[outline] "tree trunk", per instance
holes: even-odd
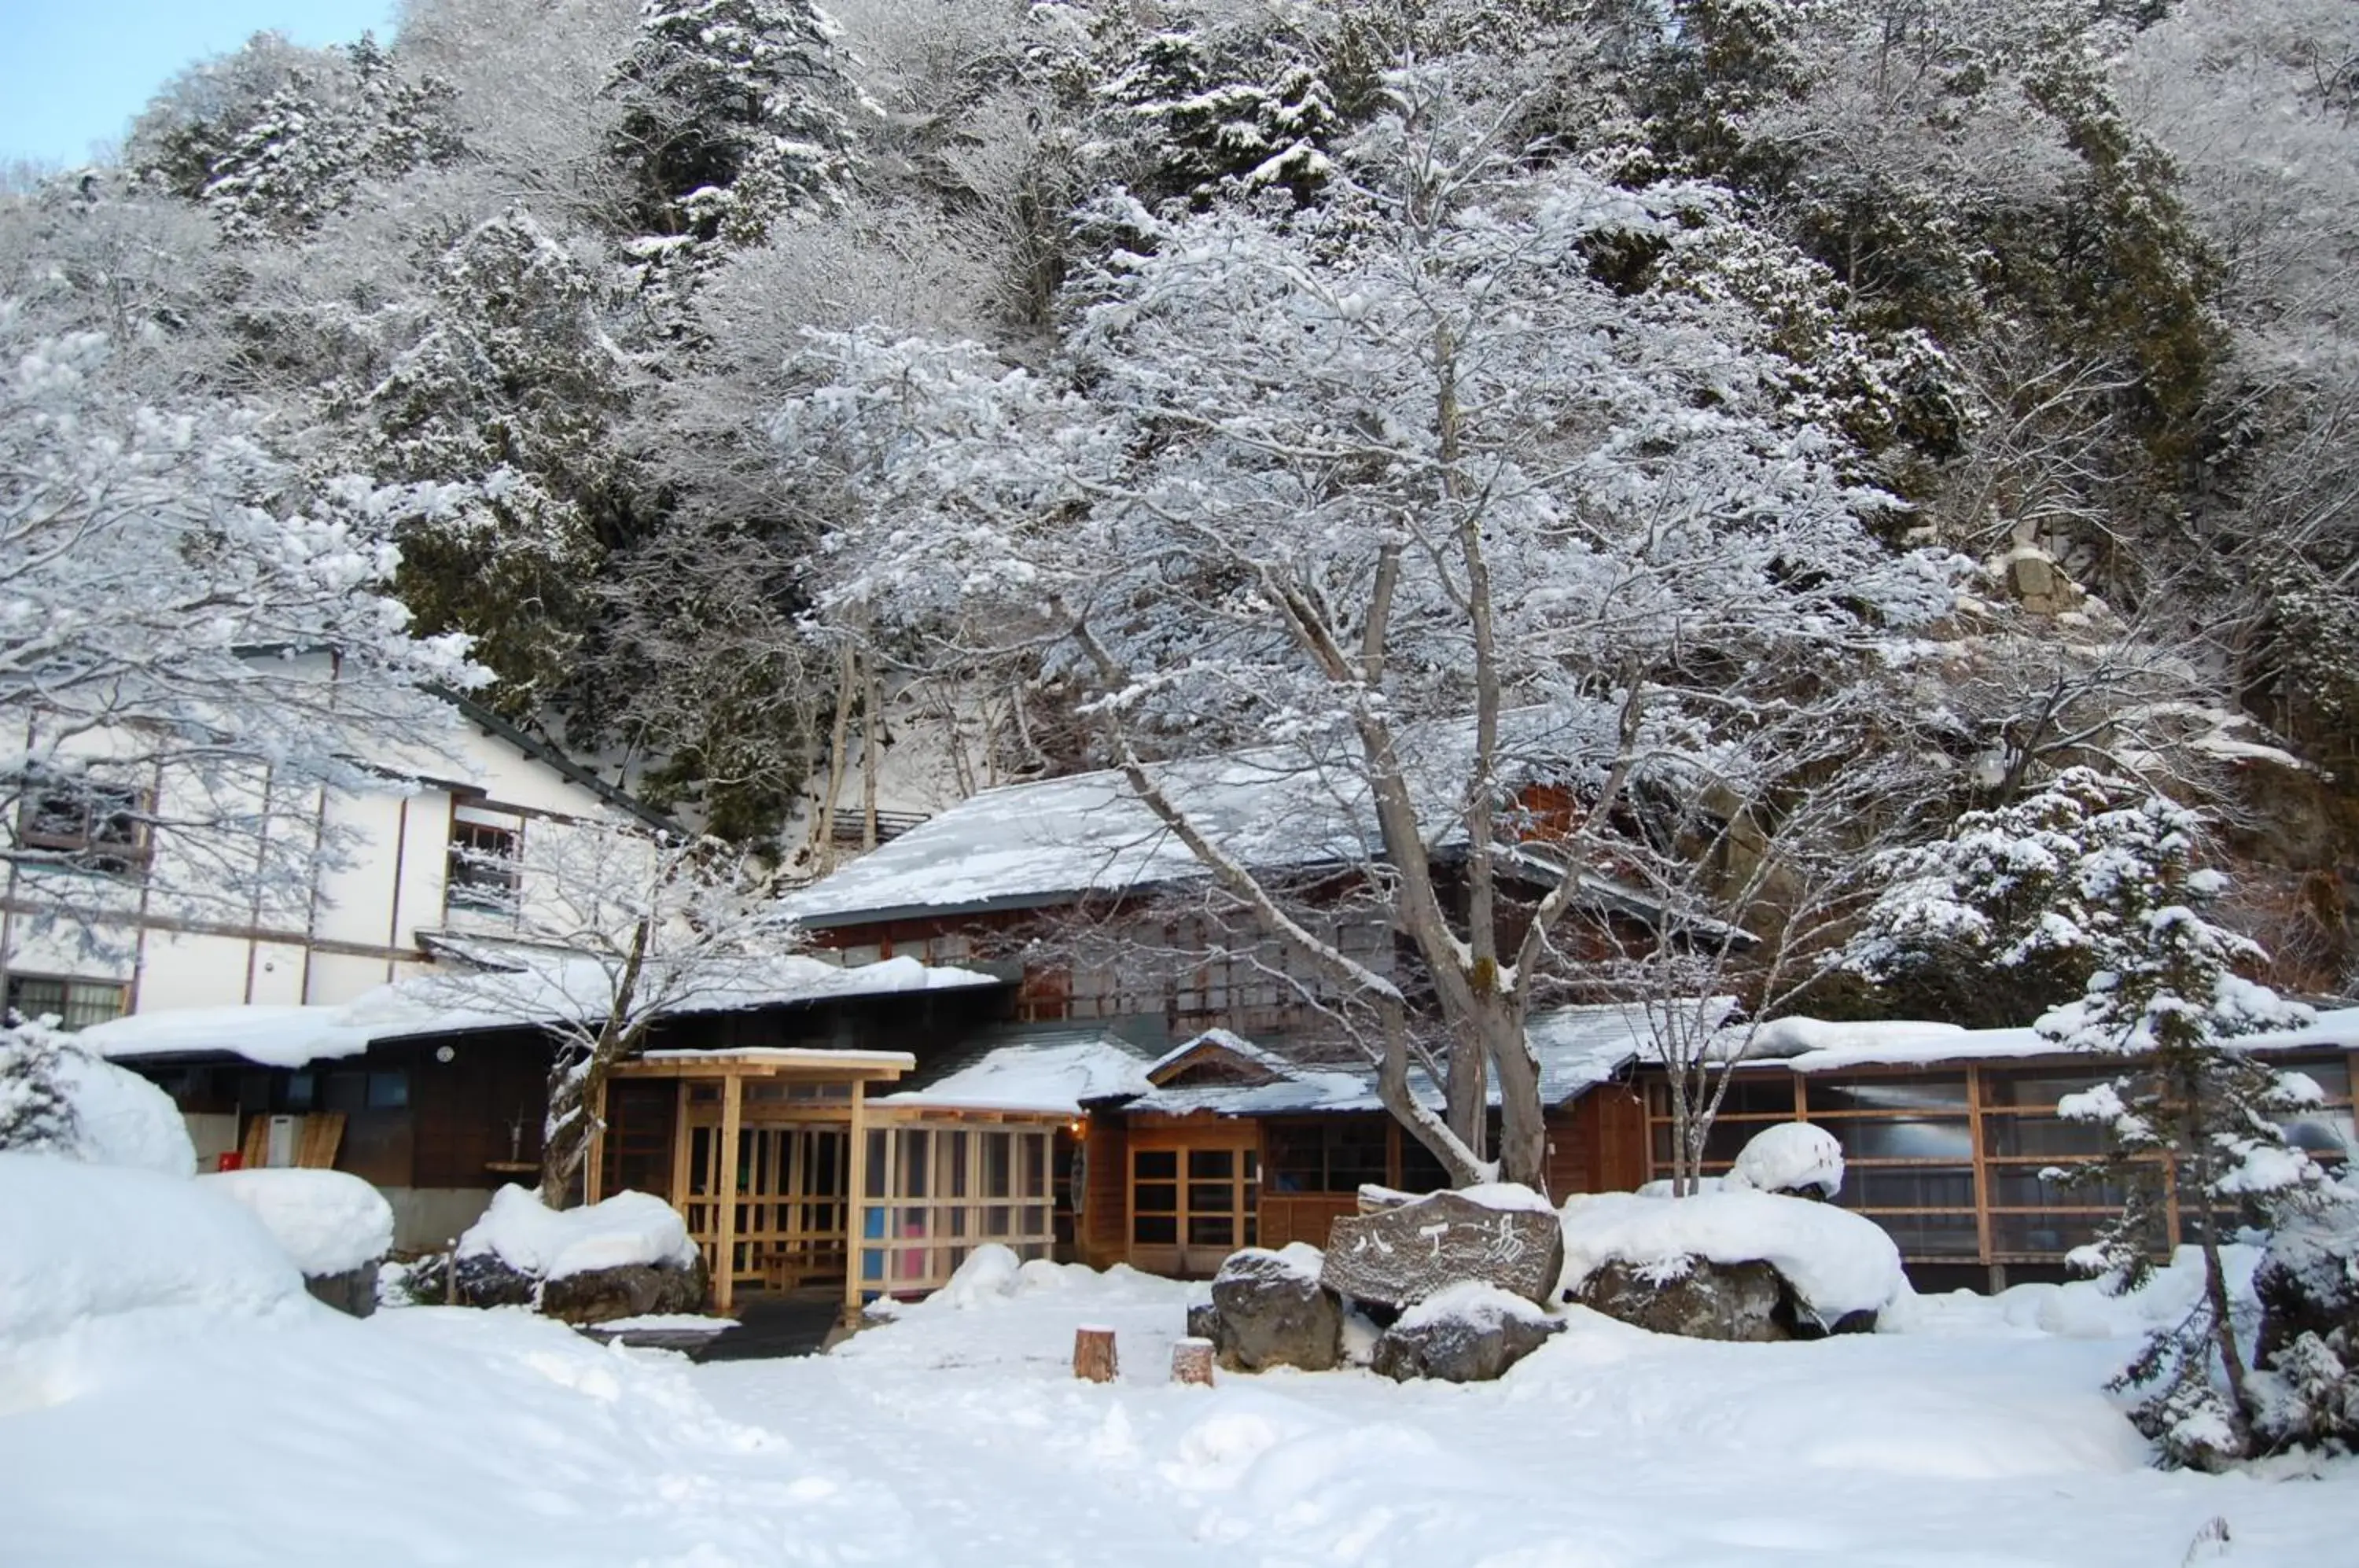
[[[1110,1383],[1115,1379],[1118,1369],[1114,1330],[1109,1327],[1083,1325],[1076,1328],[1073,1355],[1073,1372],[1076,1378],[1099,1383]]]
[[[1213,1385],[1214,1346],[1211,1340],[1199,1337],[1184,1337],[1174,1342],[1172,1352],[1171,1380],[1178,1384],[1209,1387]]]
[[[837,697],[831,736],[827,782],[810,835],[812,871],[822,874],[832,867],[834,861],[833,843],[836,819],[847,762],[855,670],[855,652],[848,639],[842,648],[839,666]]]
[[[1538,1067],[1525,1034],[1523,1009],[1519,996],[1492,992],[1482,998],[1478,1021],[1484,1055],[1495,1072],[1499,1084],[1502,1121],[1499,1151],[1499,1174],[1502,1181],[1519,1183],[1547,1195],[1547,1137]]]
[[[2201,1250],[2204,1264],[2206,1294],[2212,1312],[2212,1338],[2222,1362],[2239,1432],[2243,1434],[2245,1418],[2245,1369],[2231,1314],[2231,1302],[2216,1234],[2216,1216],[2212,1207],[2210,1138],[2199,1110],[2189,1140],[2195,1166],[2192,1195],[2201,1213]],[[2182,1083],[2180,1092],[2186,1096],[2202,1093],[2201,1083]],[[2179,1207],[2182,1219],[2187,1211],[2189,1193],[2182,1184]],[[2181,1102],[2194,1106],[2201,1102],[2190,1098]]]
[[[580,1170],[592,1136],[591,1107],[596,1105],[612,1066],[631,1045],[637,1031],[629,1024],[651,931],[651,920],[643,917],[633,929],[632,942],[606,1017],[582,1061],[576,1062],[561,1052],[552,1066],[549,1109],[542,1152],[541,1195],[545,1206],[554,1209],[565,1206],[574,1176]]]
[[[882,728],[882,687],[872,661],[867,661],[864,683],[862,744],[863,849],[872,852],[878,844],[877,814],[879,738]]]
[[[1440,1163],[1453,1187],[1473,1185],[1488,1178],[1480,1157],[1430,1107],[1416,1099],[1408,1081],[1405,1020],[1397,1007],[1386,1010],[1384,1049],[1379,1062],[1378,1089],[1380,1104]]]

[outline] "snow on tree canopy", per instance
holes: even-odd
[[[1748,1189],[1767,1192],[1790,1192],[1812,1186],[1831,1199],[1842,1189],[1845,1165],[1840,1142],[1827,1129],[1804,1122],[1788,1122],[1767,1127],[1749,1140],[1739,1153],[1723,1183],[1723,1190]]]
[[[624,1192],[589,1206],[563,1211],[547,1209],[534,1192],[511,1184],[497,1191],[484,1216],[462,1236],[456,1253],[461,1258],[492,1253],[521,1273],[550,1280],[588,1271],[637,1265],[694,1266],[699,1257],[679,1213],[662,1200],[646,1192]]]
[[[1769,1263],[1825,1323],[1853,1312],[1880,1311],[1908,1289],[1899,1254],[1890,1236],[1872,1221],[1832,1205],[1758,1192],[1723,1191],[1669,1199],[1619,1193],[1575,1196],[1561,1210],[1566,1252],[1561,1289],[1571,1290],[1609,1261],[1620,1261],[1647,1269],[1677,1271],[1682,1259],[1700,1257],[1723,1265],[1759,1260]]]
[[[185,1176],[27,1154],[0,1153],[0,1346],[62,1333],[90,1319],[170,1307],[245,1314],[310,1308],[300,1271],[262,1222],[242,1206]]]
[[[393,1244],[394,1216],[390,1204],[374,1186],[359,1177],[331,1170],[255,1168],[197,1177],[200,1186],[232,1199],[258,1217],[305,1275],[315,1277],[340,1274],[385,1258]]]

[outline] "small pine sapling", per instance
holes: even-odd
[[[2318,1189],[2321,1172],[2287,1141],[2276,1119],[2319,1097],[2315,1083],[2272,1069],[2234,1043],[2239,1037],[2307,1022],[2309,1012],[2237,974],[2266,960],[2258,946],[2204,917],[2226,879],[2192,863],[2201,820],[2192,811],[2154,796],[2091,819],[2104,852],[2079,857],[2069,879],[2095,967],[2082,997],[2042,1017],[2038,1032],[2060,1046],[2126,1060],[2118,1077],[2059,1101],[2060,1116],[2104,1128],[2111,1149],[2104,1158],[2065,1180],[2102,1181],[2128,1193],[2119,1216],[2069,1261],[2118,1290],[2142,1283],[2174,1212],[2182,1234],[2191,1234],[2202,1258],[2204,1293],[2181,1322],[2157,1331],[2114,1386],[2142,1394],[2132,1417],[2170,1464],[2216,1470],[2253,1451],[2243,1358],[2221,1248],[2222,1225],[2247,1207],[2269,1218]],[[2214,1357],[2225,1388],[2212,1381]]]

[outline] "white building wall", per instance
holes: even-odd
[[[595,792],[473,724],[461,724],[430,753],[421,751],[391,764],[420,780],[407,793],[273,795],[274,832],[281,846],[314,861],[310,878],[255,893],[245,888],[237,856],[160,833],[143,878],[9,870],[0,921],[0,967],[13,975],[110,981],[124,985],[129,1011],[243,1004],[339,1004],[428,964],[419,933],[445,928],[513,932],[516,920],[445,909],[454,799],[480,808],[514,808],[527,833],[568,831],[560,819],[608,821],[614,812]],[[164,777],[147,781],[162,819],[218,810],[224,799],[259,805],[270,785],[259,775],[201,801],[193,781]],[[314,858],[323,826],[331,842],[350,835],[346,863],[331,866]],[[41,913],[66,905],[100,919],[43,921]]]

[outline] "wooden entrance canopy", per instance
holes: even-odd
[[[865,1191],[865,1093],[868,1083],[894,1082],[916,1065],[910,1053],[887,1051],[745,1047],[710,1050],[682,1049],[651,1051],[612,1068],[609,1079],[671,1079],[679,1083],[679,1113],[674,1131],[672,1203],[686,1214],[689,1184],[690,1084],[717,1082],[721,1092],[718,1180],[714,1189],[713,1285],[715,1308],[725,1314],[734,1306],[740,1142],[746,1080],[842,1087],[843,1097],[813,1102],[810,1109],[845,1127],[849,1160],[847,1236],[859,1235],[862,1195]],[[602,1089],[589,1160],[586,1202],[598,1202],[605,1110]],[[846,1268],[845,1298],[848,1309],[857,1306],[857,1269]]]

